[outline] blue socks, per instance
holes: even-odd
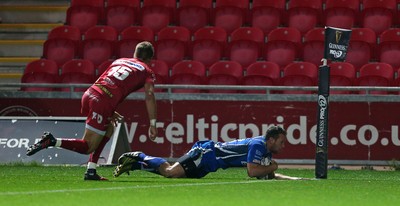
[[[161,164],[168,162],[166,160],[158,157],[155,157],[149,156],[143,153],[141,153],[140,155],[139,153],[139,158],[149,167],[157,171]]]

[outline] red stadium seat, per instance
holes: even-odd
[[[242,79],[242,81],[241,81],[243,85],[251,85],[266,86],[279,85],[280,75],[281,74],[280,67],[276,63],[264,61],[260,61],[252,64],[247,68],[246,74]],[[248,93],[264,93],[265,95],[266,91],[264,90],[246,90],[243,92]]]
[[[270,32],[268,36],[264,51],[265,51],[265,60],[274,62],[278,64],[282,69],[287,65],[292,62],[298,57],[300,49],[301,41],[301,33],[297,29],[293,28],[277,28]]]
[[[152,43],[154,43],[154,33],[150,28],[142,26],[130,26],[123,30],[120,34],[120,39],[117,43],[116,52],[116,57],[119,58],[126,57],[124,58],[129,58],[133,57],[134,52],[136,45],[140,42],[144,41],[148,41]]]
[[[243,77],[243,71],[242,67],[238,62],[232,61],[220,61],[215,63],[209,68],[208,79],[208,84],[211,85],[240,85],[241,78]],[[210,88],[209,93],[236,93],[239,91],[235,90],[213,89],[212,88],[211,90]]]
[[[377,53],[377,57],[380,62],[389,64],[394,68],[399,68],[400,66],[400,29],[398,28],[393,28],[385,31],[380,35],[380,42],[378,45]]]
[[[317,66],[321,65],[321,61],[324,57],[325,37],[325,29],[323,28],[314,28],[307,32],[304,37],[304,41],[302,49],[302,57],[303,61],[308,62],[314,63]]]
[[[184,60],[188,54],[188,45],[191,39],[190,31],[184,27],[164,27],[158,34],[158,39],[156,43],[155,54],[157,59],[165,61],[169,67],[171,67],[178,62]]]
[[[213,64],[221,59],[224,55],[224,51],[226,47],[227,38],[227,34],[223,28],[217,27],[205,27],[196,31],[194,35],[194,40],[191,48],[192,56],[193,60],[199,61],[203,63],[207,68]]]
[[[61,70],[60,79],[60,83],[69,84],[75,83],[84,84],[90,84],[94,83],[96,75],[96,72],[95,67],[91,61],[90,60],[80,59],[74,59],[67,62],[62,66]],[[87,88],[75,88],[74,91],[77,92],[82,92],[86,91]],[[61,91],[70,91],[70,88],[62,88]]]
[[[143,5],[141,9],[141,23],[140,25],[148,27],[152,29],[154,33],[155,33],[159,32],[162,28],[166,27],[169,25],[174,23],[174,15],[176,8],[176,0],[143,0]]]
[[[252,27],[257,27],[261,29],[264,33],[264,35],[268,35],[269,32],[283,24],[283,15],[285,11],[286,5],[286,0],[252,0],[252,7],[250,16],[250,20]]]
[[[116,44],[118,36],[117,31],[113,27],[109,26],[97,26],[89,29],[84,35],[84,40],[82,41],[81,54],[83,58],[92,61],[95,66],[96,67],[106,60],[114,58],[114,45]]]
[[[49,32],[48,37],[44,44],[43,49],[43,58],[50,59],[55,61],[60,68],[65,62],[74,58],[79,55],[78,54],[79,43],[82,38],[79,28],[72,26],[65,25],[56,27]]]
[[[199,29],[209,25],[210,21],[212,5],[213,5],[213,1],[211,0],[180,0],[179,3],[179,7],[177,11],[177,24],[180,26],[186,27],[188,29],[193,33]]]
[[[326,5],[324,13],[325,21],[325,25],[328,26],[347,29],[350,29],[354,27],[354,25],[358,25],[358,23],[357,19],[359,15],[360,11],[360,0],[326,0]]]
[[[75,26],[79,28],[82,34],[88,30],[89,28],[101,23],[103,19],[104,4],[104,0],[72,0],[70,6],[67,10],[66,19],[66,24],[68,25]]]
[[[375,31],[376,35],[380,35],[384,31],[388,29],[393,26],[393,20],[395,16],[395,13],[397,9],[397,5],[396,0],[363,0],[362,19],[361,18],[362,27],[370,28]]]
[[[295,62],[286,66],[284,69],[282,80],[281,84],[284,86],[294,86],[298,87],[305,86],[316,86],[316,83],[318,70],[317,66],[312,63],[306,62]],[[286,90],[282,92],[285,94],[310,94],[314,93],[312,91],[290,90]]]
[[[213,22],[215,26],[223,28],[228,34],[232,33],[234,30],[242,26],[245,22],[249,7],[249,0],[216,0],[216,2],[213,17]]]
[[[386,87],[391,86],[394,80],[394,71],[392,66],[388,64],[384,63],[369,63],[365,65],[360,69],[359,77],[357,79],[357,85],[360,86],[381,86]],[[388,94],[388,92],[386,91],[370,91],[370,94]],[[361,91],[360,94],[365,94],[365,91]]]
[[[206,69],[204,65],[200,62],[196,61],[180,61],[173,66],[171,71],[171,75],[170,80],[171,78],[171,84],[196,85],[203,85],[205,80],[206,74]],[[200,93],[201,91],[202,90],[196,89],[173,89],[174,94],[175,93]]]
[[[318,21],[321,15],[322,11],[322,0],[290,0],[288,4],[288,8],[287,13],[288,17],[287,18],[288,24],[287,22],[288,27],[292,27],[297,29],[303,34],[317,26],[319,22]]]
[[[137,23],[138,21],[138,14],[140,6],[140,0],[107,0],[107,6],[105,9],[105,13],[106,25],[114,27],[117,31],[118,33],[125,29],[126,28]]]
[[[151,60],[151,62],[149,65],[151,69],[152,69],[156,76],[156,84],[168,84],[169,82],[170,70],[168,66],[164,61],[158,60]]]
[[[229,54],[229,59],[232,61],[236,61],[241,64],[244,69],[251,64],[257,61],[262,55],[262,46],[264,43],[264,34],[262,30],[256,27],[241,27],[233,31],[231,35],[231,39],[228,46]]]
[[[21,79],[21,83],[50,83],[54,84],[58,83],[59,69],[55,61],[46,59],[39,59],[28,63],[24,71],[23,75]],[[24,91],[54,91],[55,89],[56,88],[44,87],[22,87],[21,90]]]
[[[330,67],[330,86],[353,86],[356,76],[356,70],[352,64],[344,62],[334,62],[329,65]],[[350,94],[351,92],[352,91],[336,90],[330,90],[330,94]]]
[[[102,75],[108,68],[113,62],[115,60],[109,59],[111,60],[107,60],[102,63],[97,67],[96,72],[96,77],[98,77]]]
[[[376,37],[375,32],[368,28],[354,28],[352,31],[351,37],[346,58],[346,62],[353,64],[357,70],[358,71],[362,66],[370,61],[375,57],[374,52],[376,45]]]

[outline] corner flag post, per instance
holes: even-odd
[[[351,30],[331,27],[325,27],[325,40],[324,57],[322,60],[323,64],[319,67],[318,82],[318,97],[317,104],[318,102],[317,116],[316,147],[315,174],[316,178],[321,179],[327,179],[328,161],[328,119],[329,105],[330,73],[330,68],[327,62],[328,60],[339,61],[344,61],[346,56],[347,52],[348,45],[350,40]]]

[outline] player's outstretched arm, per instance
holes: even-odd
[[[156,122],[157,116],[157,107],[156,100],[154,92],[154,85],[151,83],[145,83],[144,87],[145,89],[145,96],[146,106],[149,118],[150,119],[149,136],[151,140],[154,140],[157,136]]]

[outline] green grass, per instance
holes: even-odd
[[[135,171],[129,176],[125,174],[117,178],[112,178],[113,167],[98,167],[98,172],[111,180],[109,181],[83,181],[84,167],[42,166],[32,164],[28,165],[11,164],[7,165],[0,165],[0,205],[11,205],[15,206],[22,205],[34,206],[53,205],[61,206],[66,205],[83,205],[87,206],[96,205],[130,205],[134,206],[151,205],[238,205],[316,205],[320,206],[324,205],[372,205],[400,205],[400,171],[344,170],[330,170],[326,180],[288,181],[266,180],[258,180],[247,177],[246,172],[243,168],[233,168],[212,173],[202,179],[167,179],[154,174],[141,171]],[[279,169],[279,173],[288,175],[314,178],[314,170]]]

